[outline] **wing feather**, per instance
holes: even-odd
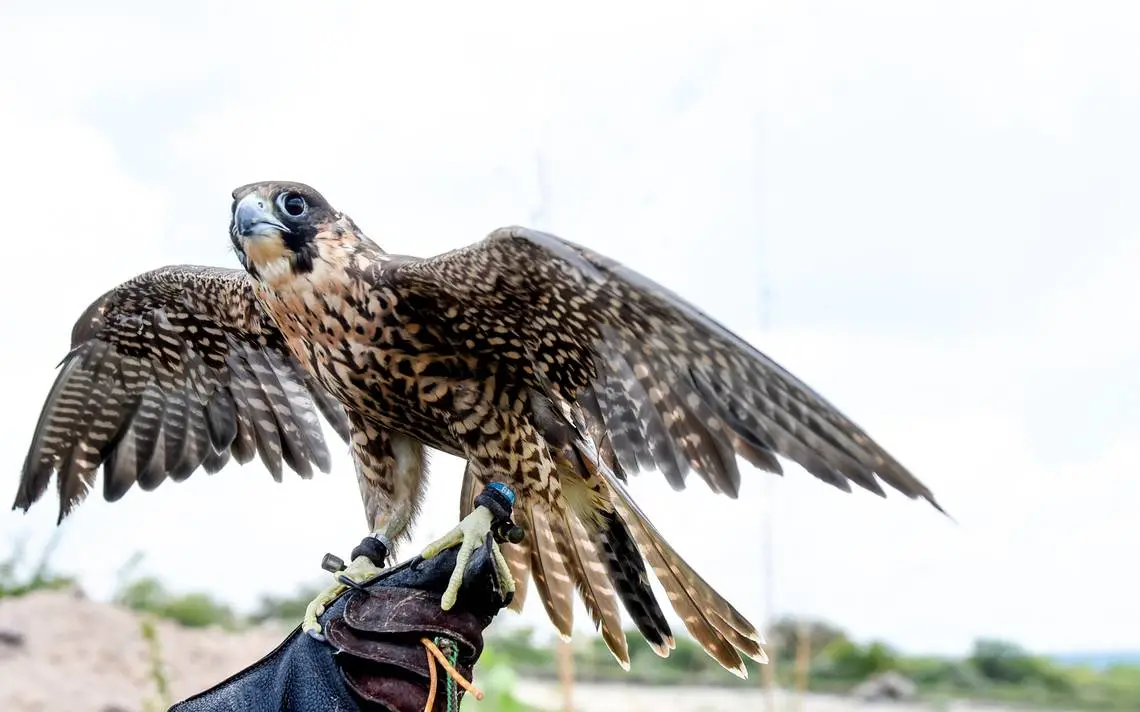
[[[238,436],[237,407],[228,387],[219,387],[210,397],[206,410],[206,419],[212,447],[216,451],[220,452],[228,450]]]
[[[136,476],[139,486],[145,491],[153,491],[167,478],[167,472],[165,454],[165,437],[162,432],[164,428],[160,422],[160,428],[156,436],[152,456],[146,463],[144,468]]]
[[[881,481],[911,498],[924,498],[941,511],[930,490],[832,404],[770,358],[672,292],[619,263],[561,238],[520,227],[507,227],[473,245],[424,260],[397,260],[388,269],[388,276],[443,333],[453,334],[457,348],[492,354],[505,363],[518,362],[536,389],[552,384],[558,396],[580,404],[588,396],[595,401],[622,472],[656,469],[677,489],[683,488],[685,473],[695,470],[713,489],[735,496],[740,478],[731,452],[768,471],[781,471],[775,455],[786,456],[823,481],[850,492],[852,483],[883,496]],[[523,341],[526,348],[516,349],[501,335],[510,332]]]
[[[281,479],[283,463],[302,476],[311,476],[314,466],[327,473],[331,465],[318,414],[324,415],[336,433],[347,440],[348,424],[344,409],[308,375],[290,353],[279,331],[262,311],[244,272],[182,265],[147,272],[105,293],[82,313],[72,331],[72,346],[43,405],[23,468],[14,507],[26,509],[43,496],[55,474],[60,496],[60,520],[85,498],[102,466],[104,499],[119,500],[135,483],[150,491],[167,479],[182,481],[200,468],[216,473],[232,458],[244,464],[258,454],[275,478]]]
[[[923,498],[941,511],[930,490],[840,411],[781,366],[676,295],[618,263],[565,240],[522,228],[504,228],[471,246],[424,260],[400,257],[379,268],[406,305],[461,352],[485,358],[510,375],[503,380],[528,388],[532,405],[545,403],[544,415],[567,413],[566,423],[548,423],[552,450],[563,448],[568,430],[579,457],[559,452],[568,467],[557,474],[564,497],[577,476],[598,496],[575,511],[588,536],[542,503],[521,498],[516,504],[517,521],[528,531],[530,572],[550,618],[563,634],[569,631],[573,582],[596,623],[612,630],[614,593],[657,653],[666,656],[674,640],[647,583],[646,559],[691,635],[726,668],[744,676],[742,656],[763,661],[760,636],[752,625],[696,573],[660,535],[623,489],[627,474],[657,469],[674,489],[683,489],[688,472],[696,472],[713,491],[737,497],[741,484],[736,455],[763,470],[781,474],[780,456],[790,459],[821,480],[849,492],[855,484],[885,497],[884,483],[911,498]],[[609,583],[590,566],[597,562],[606,570]],[[621,644],[614,635],[610,645],[621,660]]]
[[[137,480],[141,488],[147,491],[153,491],[166,477],[163,425],[165,413],[165,398],[157,383],[153,382],[145,387],[131,421],[130,430],[136,442],[137,453],[134,463],[122,462],[124,470],[115,474],[124,495],[130,486],[128,479],[132,482]]]

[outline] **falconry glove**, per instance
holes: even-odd
[[[440,599],[449,582],[458,550],[455,546],[426,561],[417,557],[388,570],[366,584],[356,584],[334,601],[320,618],[325,640],[320,641],[296,628],[278,648],[254,664],[212,688],[174,705],[170,712],[323,712],[327,710],[413,712],[457,710],[483,648],[483,632],[501,608],[510,603],[510,593],[503,593],[489,541],[474,552],[465,571],[459,604],[449,611],[441,610]]]

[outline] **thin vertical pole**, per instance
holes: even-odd
[[[781,642],[772,633],[772,625],[775,619],[774,588],[774,558],[773,554],[774,534],[774,507],[772,502],[774,490],[771,476],[765,479],[765,493],[764,540],[762,548],[765,608],[764,633],[768,641],[767,647],[768,662],[762,668],[762,679],[765,690],[765,707],[768,712],[776,712],[776,666],[779,653],[778,647]]]
[[[573,712],[574,659],[572,643],[559,639],[557,646],[557,655],[559,679],[563,695],[563,712]]]
[[[553,227],[548,224],[551,198],[551,193],[541,144],[535,154],[535,178],[538,190],[537,204],[531,214],[531,221],[534,228],[541,230],[549,230]],[[573,644],[560,638],[556,645],[556,661],[563,701],[563,712],[573,712],[574,660]]]
[[[811,660],[811,627],[806,619],[801,619],[797,629],[797,639],[795,665],[795,680],[796,698],[795,705],[798,712],[803,710]]]
[[[777,712],[777,663],[779,656],[779,647],[783,642],[773,634],[773,624],[776,618],[774,589],[775,569],[775,476],[765,472],[764,483],[764,503],[762,559],[764,594],[764,633],[769,642],[766,647],[769,662],[763,666],[762,678],[765,691],[765,712]],[[762,172],[762,125],[758,119],[755,124],[754,147],[756,198],[753,204],[757,210],[754,224],[758,264],[758,281],[760,285],[759,328],[762,335],[767,335],[771,328],[772,295],[768,281],[771,273],[767,265],[768,258],[761,197],[764,183]]]

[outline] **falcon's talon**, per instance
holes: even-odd
[[[489,541],[500,585],[505,595],[514,593],[515,585],[506,560],[493,536],[489,536],[492,532],[494,516],[491,510],[484,506],[478,506],[452,530],[425,548],[421,555],[424,560],[429,559],[458,544],[460,545],[455,564],[449,583],[441,599],[441,610],[450,610],[456,603],[467,565],[472,554]]]
[[[364,554],[354,558],[348,566],[333,574],[335,583],[319,593],[308,605],[301,626],[303,631],[318,640],[323,642],[322,628],[317,619],[325,612],[328,605],[349,588],[362,589],[364,584],[377,576],[383,569],[377,566]]]

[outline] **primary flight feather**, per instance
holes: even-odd
[[[84,497],[102,466],[104,498],[117,501],[136,483],[145,489],[258,456],[278,480],[285,466],[304,477],[331,467],[317,412],[350,444],[369,529],[387,547],[406,535],[420,508],[428,447],[466,459],[459,527],[424,550],[425,557],[461,542],[458,569],[442,605],[453,605],[465,557],[484,541],[492,519],[474,500],[479,487],[498,480],[515,491],[514,515],[529,535],[519,544],[494,545],[504,583],[521,607],[530,580],[559,632],[570,635],[574,595],[579,595],[617,660],[628,666],[629,652],[621,624],[622,608],[655,651],[667,655],[674,637],[648,582],[651,569],[690,633],[722,666],[743,675],[741,655],[763,660],[759,632],[671,549],[624,489],[628,475],[658,469],[676,490],[694,472],[714,491],[736,497],[741,483],[736,457],[778,474],[782,455],[828,483],[850,491],[850,482],[883,496],[883,484],[938,507],[931,492],[871,438],[807,385],[683,299],[611,259],[551,235],[519,227],[502,228],[468,247],[425,259],[388,254],[311,187],[297,183],[263,182],[235,189],[230,233],[243,270],[180,266],[147,272],[105,293],[78,318],[68,354],[40,415],[14,505],[26,509],[44,494],[54,473],[59,491],[61,520]],[[375,574],[377,567],[364,556],[356,558],[347,573],[362,580]],[[305,629],[319,632],[315,618],[335,587],[311,605]]]

